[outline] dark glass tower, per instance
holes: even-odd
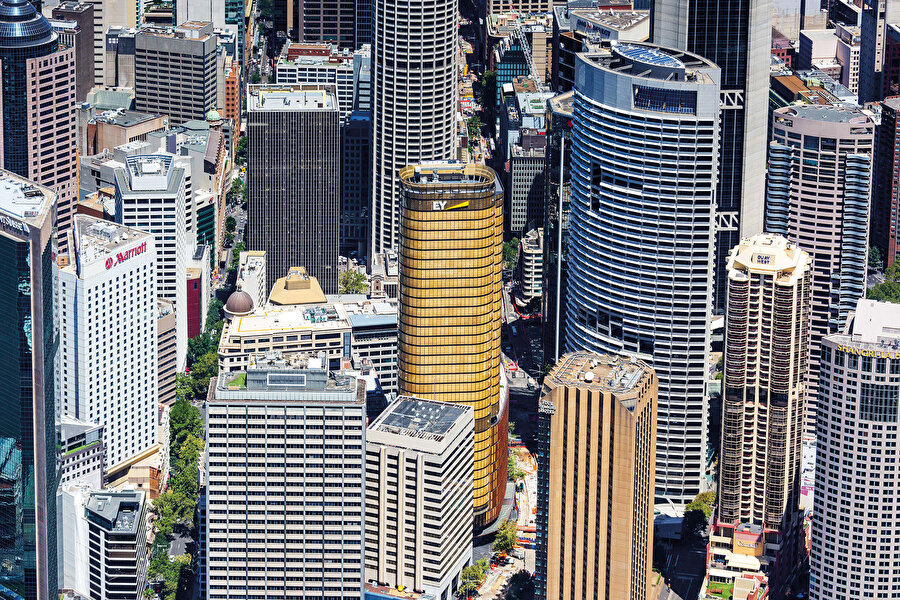
[[[3,146],[3,156],[2,167],[23,176],[29,176],[27,156],[29,148],[27,137],[26,91],[27,87],[26,66],[27,59],[49,55],[58,49],[58,38],[49,23],[28,0],[3,0],[0,4],[0,60],[2,64]]]
[[[5,385],[0,398],[0,552],[0,597],[33,600],[57,597],[56,493],[58,484],[54,382],[54,365],[58,342],[54,314],[55,286],[55,195],[52,191],[0,170],[0,261],[4,266],[0,271],[0,362],[3,366]]]
[[[762,233],[763,225],[768,109],[769,63],[771,40],[772,0],[653,0],[651,36],[653,42],[667,47],[680,48],[704,57],[720,67],[722,104],[718,187],[716,193],[718,206],[715,269],[714,307],[717,312],[723,311],[727,288],[726,262],[729,251],[744,237]]]

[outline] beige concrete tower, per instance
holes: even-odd
[[[538,496],[536,570],[536,597],[540,600],[580,600],[588,597],[600,600],[645,600],[651,597],[656,426],[658,385],[654,370],[642,361],[612,355],[580,352],[564,355],[544,381],[544,389],[539,405]]]
[[[400,292],[398,375],[400,394],[470,405],[475,409],[474,506],[476,528],[496,520],[504,497],[507,478],[507,406],[500,359],[502,278],[503,194],[494,171],[481,165],[450,163],[425,163],[401,169]]]
[[[775,591],[792,568],[800,526],[799,493],[804,407],[804,385],[807,369],[810,303],[811,258],[807,253],[781,236],[763,234],[744,239],[731,252],[727,266],[729,279],[725,337],[725,365],[718,512],[713,545],[742,555],[749,546],[739,544],[735,531],[754,527],[763,537],[754,552]]]

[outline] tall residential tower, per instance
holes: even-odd
[[[597,51],[577,55],[571,170],[571,210],[569,220],[568,288],[566,294],[566,349],[632,355],[651,363],[659,379],[659,423],[657,433],[656,498],[685,504],[703,489],[707,465],[707,408],[706,385],[710,343],[708,327],[712,299],[719,119],[719,69],[709,61],[694,55],[649,44],[603,43]],[[623,139],[641,140],[640,144],[622,144]]]
[[[508,409],[500,351],[502,286],[503,193],[494,171],[481,165],[452,163],[428,163],[404,168],[400,173],[402,204],[400,236],[400,313],[398,337],[399,386],[401,394],[470,405],[475,408],[474,505],[476,527],[496,520],[504,497],[507,478],[507,429]]]

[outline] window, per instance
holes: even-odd
[[[863,382],[860,385],[860,419],[881,422],[897,422],[898,399],[900,399],[900,388],[891,385]]]

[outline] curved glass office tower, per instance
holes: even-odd
[[[474,406],[475,412],[474,501],[475,525],[480,527],[496,520],[502,504],[507,480],[507,424],[508,408],[503,387],[500,343],[501,337],[503,194],[494,171],[481,165],[452,163],[425,163],[400,170],[402,208],[400,232],[400,308],[398,338],[398,377],[401,394]]]
[[[705,487],[707,460],[706,370],[709,358],[708,320],[711,315],[719,122],[719,68],[698,56],[649,44],[602,43],[599,50],[577,56],[571,172],[571,199],[566,340],[566,351],[584,350],[632,355],[651,363],[659,378],[659,399],[656,468],[656,501],[688,502]]]

